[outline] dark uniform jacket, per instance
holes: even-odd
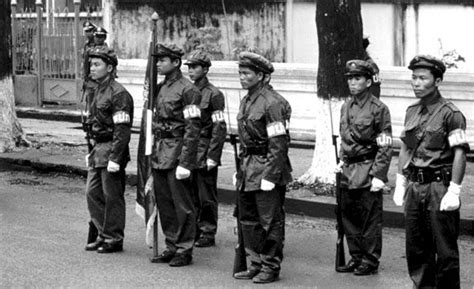
[[[371,186],[371,177],[375,177],[385,182],[387,181],[387,174],[391,160],[392,152],[391,142],[392,132],[390,113],[387,106],[369,92],[367,91],[359,101],[354,96],[344,103],[341,109],[340,134],[341,138],[341,150],[340,157],[345,163],[341,180],[341,186],[350,189],[366,188]],[[384,140],[380,143],[376,142],[378,137]]]
[[[220,165],[220,162],[222,151],[226,136],[226,125],[224,115],[225,102],[223,93],[208,81],[207,76],[195,83],[195,84],[202,94],[201,106],[201,115],[202,125],[198,147],[197,160],[198,168],[202,168],[206,167],[206,161],[208,158]]]
[[[84,59],[83,66],[83,76],[82,76],[84,80],[88,80],[89,79],[90,69],[90,65],[89,52],[95,45],[93,40],[86,42],[83,49],[83,61]]]
[[[245,96],[241,102],[237,118],[240,142],[241,174],[239,174],[239,181],[245,181],[245,191],[252,191],[260,189],[261,180],[264,179],[278,185],[285,185],[291,181],[291,166],[288,156],[289,140],[287,128],[291,111],[288,111],[289,105],[286,100],[269,86],[262,85],[251,91]]]
[[[170,75],[166,76],[165,80],[158,84],[158,92],[155,102],[155,107],[153,123],[153,127],[155,138],[155,145],[153,150],[152,165],[154,169],[171,169],[175,168],[179,165],[189,170],[196,169],[197,154],[197,150],[201,126],[200,111],[201,94],[197,87],[192,84],[188,79],[184,78],[180,70],[178,69]]]
[[[129,149],[129,144],[131,133],[131,128],[133,121],[133,112],[134,106],[132,97],[124,87],[109,76],[101,82],[95,90],[90,109],[90,113],[87,120],[90,130],[91,137],[97,142],[90,154],[89,162],[89,166],[97,168],[102,167],[107,167],[109,159],[110,160],[123,166],[130,160]]]
[[[453,162],[454,156],[452,148],[456,146],[462,147],[469,152],[469,146],[465,137],[466,123],[465,117],[456,106],[441,96],[438,90],[433,101],[425,106],[418,101],[407,108],[405,120],[405,127],[401,135],[401,139],[407,146],[409,150],[416,149],[411,160],[411,164],[416,167],[436,169],[446,166],[451,166]],[[434,114],[433,118],[430,117]]]

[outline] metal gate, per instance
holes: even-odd
[[[92,18],[89,14],[80,20],[80,0],[74,0],[74,11],[70,12],[67,7],[60,11],[52,8],[44,9],[42,1],[36,0],[36,11],[22,10],[17,13],[15,0],[12,3],[12,17],[13,69],[15,88],[15,98],[18,105],[30,105],[41,106],[47,104],[77,104],[80,100],[81,81],[82,49],[85,40],[82,31],[80,21]]]

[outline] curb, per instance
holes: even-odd
[[[286,198],[285,205],[285,209],[287,213],[292,214],[317,218],[335,219],[335,213],[336,205],[331,203],[327,203],[290,198]],[[40,171],[54,172],[58,172],[74,174],[81,176],[87,176],[87,169],[77,166],[42,162],[25,159],[0,156],[0,161],[11,165],[11,170],[24,170],[29,168]],[[404,228],[404,216],[402,212],[385,210],[383,212],[383,227]],[[235,204],[235,190],[222,186],[218,188],[218,199],[220,203],[229,204]],[[474,236],[474,220],[464,219],[460,219],[460,235],[470,235]],[[133,173],[127,172],[127,185],[135,186],[137,182],[137,175]]]

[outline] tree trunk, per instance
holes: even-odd
[[[4,152],[11,149],[16,145],[16,146],[27,143],[24,136],[21,126],[16,116],[13,89],[12,75],[11,42],[11,12],[10,1],[6,0],[1,0],[0,5],[0,152]]]
[[[362,23],[360,7],[360,0],[317,0],[316,5],[316,23],[318,35],[319,53],[319,59],[317,81],[317,118],[315,148],[311,167],[297,181],[310,185],[316,181],[333,183],[336,178],[332,169],[336,166],[335,149],[332,140],[332,135],[339,135],[339,128],[340,108],[344,98],[349,95],[346,80],[344,76],[345,63],[352,59],[361,59],[364,54],[362,42]]]

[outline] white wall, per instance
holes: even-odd
[[[293,3],[293,11],[291,19],[293,31],[289,32],[293,40],[292,47],[289,51],[292,51],[292,55],[288,55],[288,62],[301,63],[318,63],[319,52],[315,16],[316,18],[316,3],[301,2]]]

